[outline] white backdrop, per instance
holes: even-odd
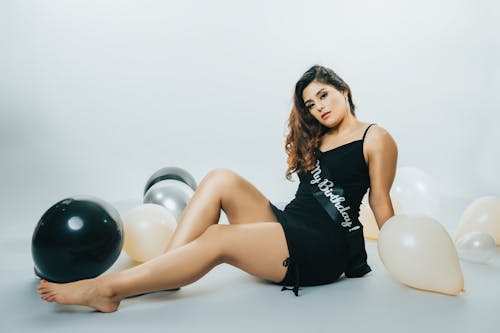
[[[485,195],[500,195],[499,102],[499,5],[493,1],[395,1],[188,1],[60,0],[12,1],[0,0],[0,165],[2,214],[13,216],[27,205],[40,213],[60,199],[75,194],[92,194],[111,202],[131,198],[140,198],[145,181],[156,170],[169,164],[188,169],[199,182],[207,172],[216,167],[231,168],[252,182],[272,201],[290,201],[299,183],[286,181],[285,133],[295,82],[311,65],[321,64],[332,68],[351,85],[359,120],[377,123],[389,130],[399,146],[399,166],[419,167],[433,176],[443,194],[470,199]]]

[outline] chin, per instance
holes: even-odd
[[[339,125],[340,121],[338,120],[330,120],[332,119],[329,120],[325,122],[324,120],[323,124],[322,122],[323,126],[330,128],[333,128]]]

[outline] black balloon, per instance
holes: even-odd
[[[34,263],[34,270],[36,275],[49,281],[58,282],[68,282],[95,277],[106,271],[116,260],[121,252],[123,244],[123,228],[120,216],[114,207],[100,199],[88,196],[78,196],[61,200],[48,209],[40,219],[33,233],[31,250]]]
[[[153,174],[146,183],[144,190],[145,195],[149,188],[153,186],[154,184],[163,180],[170,179],[177,180],[183,182],[191,187],[195,192],[197,188],[197,182],[192,175],[188,172],[180,167],[169,166],[160,169]]]

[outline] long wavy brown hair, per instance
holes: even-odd
[[[341,92],[348,91],[348,101],[350,105],[350,111],[355,117],[355,106],[352,100],[352,94],[349,85],[335,73],[332,69],[324,67],[320,65],[314,65],[303,74],[296,84],[293,100],[293,105],[288,122],[288,133],[286,139],[285,150],[288,156],[287,161],[288,167],[285,174],[286,179],[292,181],[292,173],[305,173],[313,169],[316,162],[316,157],[313,152],[318,148],[321,141],[320,137],[330,129],[319,122],[310,114],[305,105],[302,96],[303,90],[313,81],[331,85]]]

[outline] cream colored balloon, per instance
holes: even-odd
[[[485,232],[491,235],[494,239],[497,246],[500,245],[500,197],[490,196],[486,196],[475,200],[469,204],[462,214],[459,223],[454,240],[457,240],[465,234],[469,232],[478,231]]]
[[[379,232],[379,228],[376,222],[374,214],[369,204],[368,197],[368,193],[363,197],[360,209],[360,214],[359,219],[363,226],[363,231],[365,239],[376,240],[378,239]],[[402,214],[403,212],[400,202],[395,198],[391,195],[391,200],[393,208],[395,215]]]
[[[140,262],[144,262],[149,260],[164,253],[169,241],[175,230],[177,223],[175,217],[169,210],[162,206],[148,203],[139,206],[133,209],[126,214],[123,219],[124,231],[124,251],[134,260]]]
[[[392,276],[404,284],[414,288],[442,293],[450,295],[457,295],[464,290],[464,280],[455,246],[450,236],[443,226],[433,218],[422,216],[395,215],[385,222],[380,231],[378,242],[378,252],[382,262]]]

